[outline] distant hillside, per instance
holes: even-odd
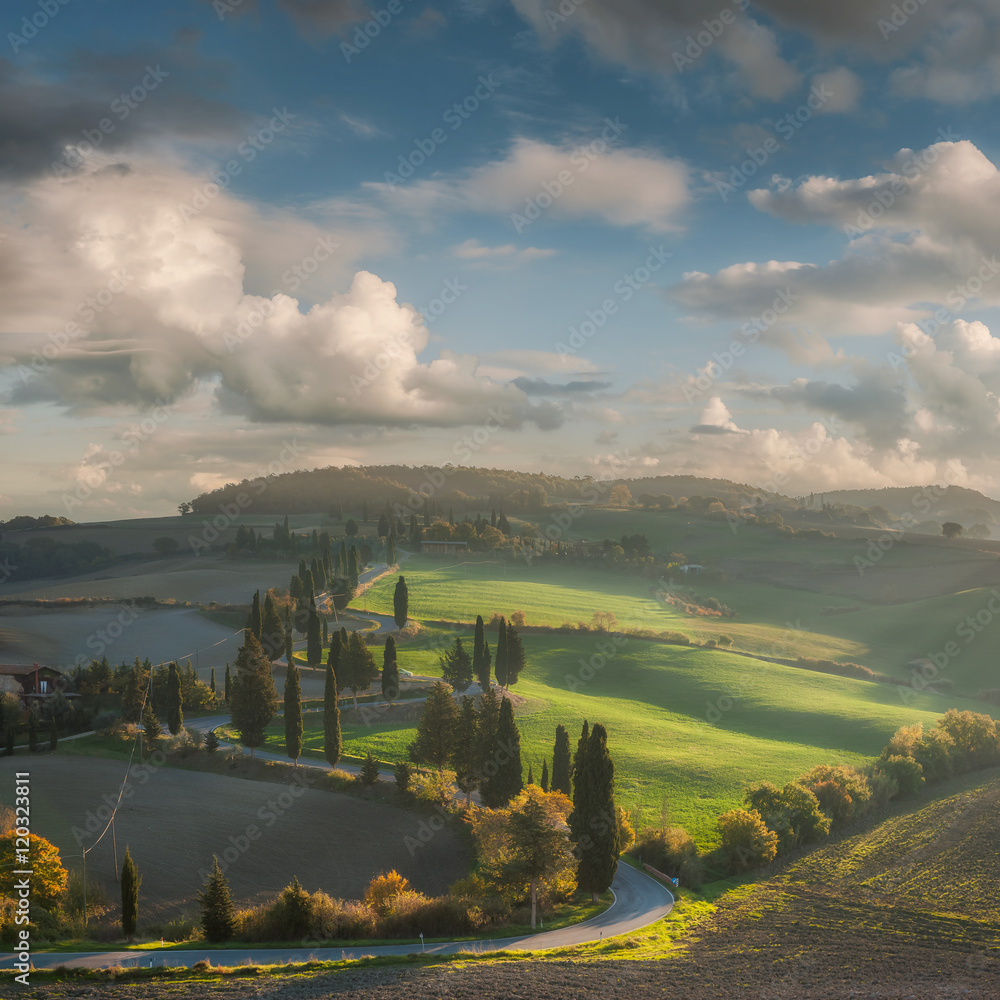
[[[971,489],[960,487],[931,485],[922,487],[887,488],[876,490],[841,490],[812,495],[814,505],[818,507],[821,502],[851,504],[867,508],[881,507],[896,517],[912,516],[918,520],[955,521],[967,529],[976,523],[992,527],[1000,524],[1000,502]],[[801,498],[808,505],[810,497]]]
[[[192,512],[202,514],[217,511],[220,504],[233,503],[242,492],[253,501],[245,508],[256,513],[303,513],[338,510],[354,513],[366,503],[372,512],[380,511],[387,501],[421,511],[423,506],[411,499],[416,493],[430,498],[437,511],[462,511],[501,506],[509,513],[538,511],[555,502],[604,502],[614,485],[624,483],[637,501],[642,495],[670,495],[674,497],[713,496],[734,505],[761,492],[731,481],[681,476],[667,476],[638,479],[597,479],[590,477],[571,478],[498,469],[393,465],[393,466],[327,468],[295,471],[265,479],[231,484],[202,494],[190,501]]]

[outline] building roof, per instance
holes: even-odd
[[[49,671],[61,674],[60,670],[54,667],[41,665],[35,663],[30,665],[24,664],[0,664],[0,676],[14,676],[19,677],[35,673],[36,670],[45,671]]]

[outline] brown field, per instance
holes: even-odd
[[[448,830],[437,831],[427,844],[412,852],[403,842],[406,837],[417,838],[421,816],[387,805],[316,789],[162,767],[154,768],[143,785],[129,781],[135,792],[123,800],[114,823],[119,860],[127,844],[143,878],[140,904],[143,923],[170,918],[183,912],[198,913],[196,894],[203,882],[198,870],[211,867],[213,853],[229,863],[226,872],[237,905],[262,902],[280,891],[296,875],[309,891],[321,889],[339,898],[359,898],[373,875],[395,867],[423,892],[438,895],[469,870],[466,848]],[[98,833],[107,823],[97,821],[106,794],[116,800],[126,764],[106,759],[40,755],[0,760],[2,789],[10,790],[14,767],[31,772],[32,829],[57,844],[67,867],[79,868],[81,851],[73,829],[84,831],[84,842],[89,848],[96,836],[86,832],[89,815]],[[87,858],[88,876],[100,879],[112,899],[118,898],[111,830]],[[256,839],[249,839],[247,829],[260,831]]]

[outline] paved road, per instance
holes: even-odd
[[[269,963],[303,962],[312,958],[329,961],[384,955],[403,955],[424,952],[439,956],[461,951],[528,950],[545,950],[596,941],[631,932],[655,922],[670,912],[674,901],[670,892],[654,879],[620,862],[612,887],[616,901],[605,912],[587,921],[558,930],[528,936],[447,943],[387,945],[358,947],[191,950],[112,951],[93,953],[32,953],[35,968],[72,967],[102,968],[116,963],[125,966],[191,966],[204,958],[213,964],[232,966],[248,962]],[[14,956],[6,956],[0,960],[0,968],[11,968]]]

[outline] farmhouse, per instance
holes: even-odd
[[[48,666],[40,666],[37,662],[31,665],[0,664],[0,677],[10,677],[19,683],[21,690],[21,698],[26,706],[33,700],[43,701],[66,688],[66,677],[56,668]]]
[[[465,541],[427,541],[425,540],[421,542],[421,553],[435,555],[448,555],[462,553],[466,553],[469,544]]]

